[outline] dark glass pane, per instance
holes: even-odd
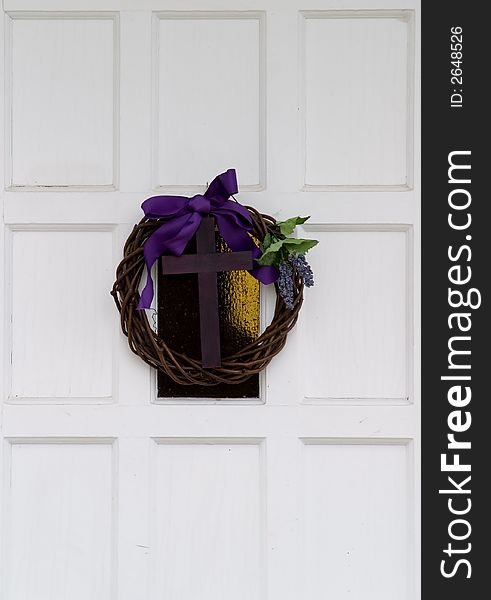
[[[161,261],[158,261],[158,334],[173,349],[199,360],[201,356],[198,292],[198,274],[162,275]],[[255,339],[259,335],[260,313],[259,284],[247,271],[218,272],[218,293],[220,316],[220,332],[222,357],[233,354]],[[165,374],[158,373],[158,396],[170,398],[182,397],[207,398],[259,398],[259,376],[255,375],[242,384],[234,385],[221,384],[216,386],[185,386],[177,384]],[[215,239],[217,252],[229,251],[218,232]],[[186,249],[185,253],[196,253],[196,246],[194,238]]]

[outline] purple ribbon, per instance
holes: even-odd
[[[142,292],[138,309],[150,308],[154,293],[154,288],[151,276],[151,270],[156,260],[165,253],[180,256],[197,230],[204,216],[211,215],[215,218],[220,233],[231,250],[235,252],[251,250],[254,259],[259,258],[261,252],[248,233],[253,227],[250,214],[245,207],[228,198],[238,192],[235,169],[230,169],[215,178],[203,195],[198,194],[191,198],[180,196],[155,196],[143,201],[142,208],[147,218],[162,220],[162,224],[144,243],[144,257],[147,270],[147,279],[145,287]],[[256,264],[250,273],[263,284],[273,283],[278,277],[277,269],[272,266],[261,266]]]

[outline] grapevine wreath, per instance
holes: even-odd
[[[219,384],[239,384],[266,368],[272,359],[285,345],[288,333],[296,323],[303,300],[303,288],[313,286],[313,275],[304,254],[318,242],[290,237],[297,225],[305,222],[309,217],[296,217],[280,222],[250,206],[242,206],[232,197],[238,192],[235,170],[230,169],[215,178],[204,194],[188,198],[176,196],[156,196],[148,199],[142,205],[145,215],[133,228],[124,246],[123,258],[116,271],[116,279],[111,292],[120,314],[122,331],[127,336],[130,349],[147,364],[167,375],[178,384],[211,386]],[[204,368],[198,357],[190,357],[169,347],[154,331],[144,309],[149,308],[153,297],[152,266],[163,255],[181,255],[203,219],[213,215],[219,232],[232,252],[251,251],[254,262],[250,273],[264,284],[274,284],[276,295],[275,311],[271,322],[257,339],[234,354],[222,358],[218,368]],[[141,295],[138,289],[146,266],[147,272],[147,283]]]

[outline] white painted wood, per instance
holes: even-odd
[[[105,185],[114,184],[113,151],[115,136],[113,121],[115,96],[114,83],[114,64],[115,22],[108,18],[46,18],[42,15],[30,18],[13,18],[10,23],[12,84],[11,89],[11,185],[34,187]]]
[[[290,600],[311,597],[418,600],[419,346],[419,207],[418,134],[413,145],[413,126],[418,123],[417,39],[419,7],[416,0],[318,0],[312,8],[293,0],[209,0],[205,7],[200,0],[5,0],[6,49],[5,66],[4,150],[5,192],[1,194],[5,227],[0,231],[5,305],[2,311],[4,394],[0,418],[2,463],[0,593],[2,600],[77,598],[132,600],[136,598]],[[152,371],[128,350],[109,292],[125,238],[141,214],[139,204],[160,188],[191,196],[223,168],[237,167],[241,192],[237,198],[279,218],[311,214],[304,234],[321,240],[311,255],[317,285],[306,292],[300,323],[266,373],[259,403],[170,403],[157,399]],[[44,566],[63,548],[60,572]],[[24,141],[24,150],[11,154],[15,135]],[[60,503],[72,489],[78,493],[74,504]],[[272,314],[273,295],[266,291],[266,314]],[[64,152],[59,141],[78,139]],[[28,66],[43,59],[36,73]]]
[[[261,15],[257,13],[219,13],[187,14],[164,13],[156,20],[157,36],[155,52],[157,85],[156,100],[158,131],[157,149],[155,153],[157,185],[165,187],[203,185],[212,178],[212,174],[221,172],[235,165],[238,171],[240,185],[258,187],[262,182],[261,114],[262,110],[262,70]]]
[[[11,343],[11,399],[31,398],[34,402],[37,398],[70,399],[110,399],[112,392],[113,366],[113,308],[108,292],[112,284],[113,272],[113,244],[111,231],[13,230],[10,236],[12,250]]]
[[[273,435],[268,435],[266,442],[267,472],[267,555],[266,562],[268,570],[267,579],[268,588],[266,598],[280,598],[286,600],[296,600],[301,597],[301,587],[302,571],[299,523],[300,511],[299,496],[301,480],[300,445],[298,438],[298,430],[290,436],[286,426],[283,431],[280,424]]]
[[[25,598],[64,600],[68,597],[78,600],[89,598],[96,600],[111,600],[113,584],[113,481],[115,476],[112,457],[113,449],[110,443],[53,443],[40,440],[34,443],[25,443],[21,440],[13,440],[7,447],[8,463],[3,489],[9,509],[8,535],[4,541],[6,553],[5,586],[5,600],[17,600]]]
[[[148,11],[152,10],[167,11],[203,11],[203,3],[199,0],[83,0],[83,10],[87,11],[132,10]],[[63,11],[80,11],[82,2],[78,0],[4,0],[4,10],[9,11],[34,11],[38,10]],[[206,10],[213,11],[235,10],[239,11],[252,10],[250,0],[209,0],[206,4]],[[350,0],[349,4],[346,0],[340,0],[336,5],[336,9],[353,10],[363,10],[374,9],[373,0]],[[269,0],[263,5],[270,11],[275,11],[282,9],[296,12],[300,10],[297,0]],[[375,9],[411,9],[418,5],[408,0],[378,0]],[[321,10],[333,9],[332,0],[317,0],[316,7]]]
[[[305,186],[403,186],[407,184],[408,105],[407,72],[408,22],[403,15],[370,12],[357,14],[333,11],[324,13],[304,13],[303,29],[304,47],[303,73],[305,125]]]
[[[405,231],[349,230],[314,231],[320,242],[318,250],[310,255],[314,272],[324,274],[318,278],[308,300],[312,310],[305,311],[302,322],[305,372],[304,395],[308,401],[391,400],[404,400],[407,396],[407,339],[410,334],[407,330],[408,275],[407,271],[408,251],[408,237]]]
[[[148,54],[149,50],[148,44],[143,44],[140,40],[151,40],[153,19],[149,12],[127,10],[119,13],[120,37],[124,41],[120,48],[120,117],[119,174],[120,190],[124,192],[137,192],[133,204],[138,204],[142,189],[150,189],[152,182],[152,141],[154,137],[152,131],[152,113],[149,109],[152,102],[152,69]],[[115,219],[114,211],[110,219]],[[121,204],[120,197],[117,205]]]
[[[153,510],[155,518],[152,534],[152,592],[149,598],[188,598],[199,597],[205,600],[233,598],[240,600],[256,600],[262,596],[264,563],[263,548],[263,516],[261,448],[258,442],[190,440],[176,441],[162,440],[154,450],[153,487]]]
[[[302,552],[305,566],[302,598],[315,597],[321,589],[326,596],[342,600],[357,598],[365,600],[404,600],[412,597],[410,567],[407,561],[408,536],[411,523],[408,511],[407,480],[411,475],[408,471],[406,446],[401,444],[345,443],[321,443],[313,441],[303,447],[304,475],[302,517],[303,521]]]
[[[141,400],[137,399],[132,406],[106,405],[73,405],[61,407],[54,405],[33,405],[28,407],[12,404],[6,405],[4,429],[6,437],[18,437],[23,431],[26,436],[53,437],[82,437],[90,424],[91,436],[103,437],[112,431],[116,437],[128,438],[169,437],[228,438],[248,438],[256,436],[277,442],[290,437],[289,444],[299,437],[360,438],[412,438],[414,434],[413,414],[415,408],[410,405],[395,406],[383,404],[362,407],[350,405],[298,405],[294,407],[286,405],[235,405],[229,404],[205,405],[147,404],[139,407]]]
[[[327,195],[323,192],[313,194],[304,192],[294,193],[283,193],[279,185],[271,183],[271,187],[263,192],[241,192],[240,201],[253,203],[279,218],[288,217],[303,206],[305,214],[309,212],[316,218],[315,223],[322,228],[327,224],[411,224],[416,216],[412,199],[412,192],[371,192],[341,191],[331,192]],[[74,196],[68,191],[43,192],[44,203],[38,202],[38,196],[30,192],[15,191],[4,196],[5,214],[5,222],[13,225],[22,223],[69,224],[87,223],[92,224],[120,224],[127,227],[135,223],[135,206],[139,206],[143,192],[122,193],[102,195],[92,192],[77,192],[77,202],[69,202]],[[188,193],[192,196],[195,192],[192,188]],[[285,179],[292,175],[285,172]],[[66,205],[70,205],[69,213]],[[280,172],[277,164],[278,177]]]
[[[149,572],[151,554],[149,518],[148,508],[150,504],[150,447],[154,442],[144,437],[138,438],[127,436],[119,436],[118,445],[119,470],[118,475],[117,512],[117,538],[115,542],[117,546],[117,592],[116,597],[120,600],[133,600],[137,598],[149,598]]]

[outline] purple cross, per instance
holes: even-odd
[[[221,366],[221,360],[217,279],[217,272],[237,270],[251,270],[253,266],[252,251],[215,253],[215,225],[213,217],[204,217],[196,233],[197,253],[178,256],[162,256],[163,275],[198,273],[200,325],[202,364],[203,368],[216,368]]]

